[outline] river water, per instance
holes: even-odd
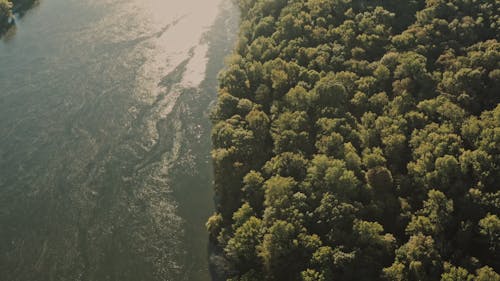
[[[98,281],[102,280],[139,281],[144,280],[201,281],[210,279],[207,263],[207,235],[204,229],[204,222],[213,210],[211,184],[209,107],[215,99],[216,75],[223,66],[223,58],[231,51],[238,21],[235,9],[228,0],[44,0],[17,21],[17,27],[0,40],[0,280],[13,281],[78,280]]]

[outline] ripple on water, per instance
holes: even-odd
[[[180,156],[183,140],[179,111],[175,111],[180,95],[188,88],[197,88],[205,76],[208,46],[203,37],[215,19],[221,0],[46,0],[19,24],[16,38],[0,44],[0,85],[0,218],[0,274],[10,280],[47,280],[56,275],[65,280],[176,280],[183,274],[185,251],[182,244],[185,224],[178,213],[178,205],[172,194],[172,168]]]

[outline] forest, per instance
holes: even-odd
[[[496,0],[240,0],[241,19],[239,39],[219,78],[218,102],[212,111],[213,128],[212,132],[216,212],[206,224],[214,250],[210,260],[218,279],[232,281],[343,281],[350,280],[427,281],[500,281],[500,257],[500,3]]]

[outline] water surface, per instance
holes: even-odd
[[[206,240],[203,223],[212,210],[211,176],[208,107],[215,98],[216,74],[222,66],[223,57],[231,50],[237,20],[233,7],[225,0],[44,0],[19,20],[15,32],[11,32],[0,41],[0,275],[3,280],[134,280],[208,280]]]

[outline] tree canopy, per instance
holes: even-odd
[[[500,281],[500,104],[500,2],[496,0],[373,0],[239,0],[242,16],[238,42],[225,70],[220,75],[219,98],[212,115],[214,123],[213,134],[217,213],[207,223],[213,244],[220,250],[219,266],[227,280],[238,281],[416,280],[481,280]]]

